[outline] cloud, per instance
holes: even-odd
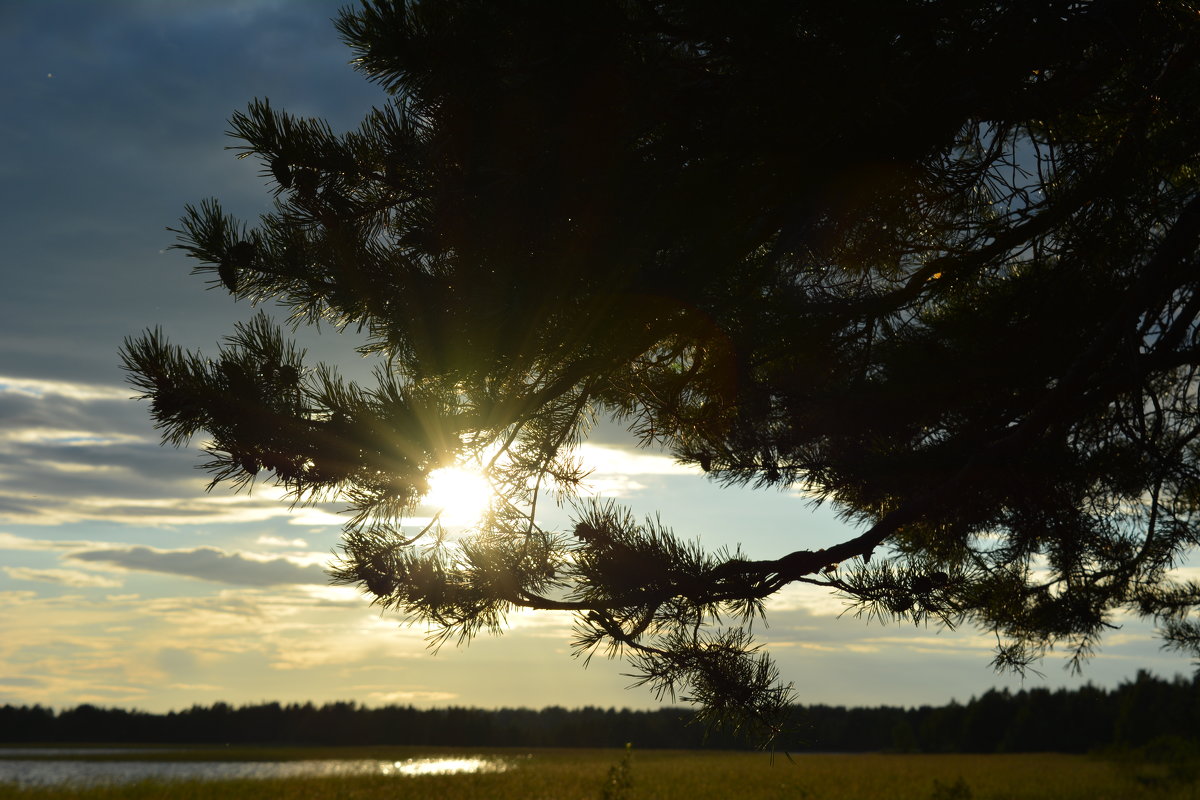
[[[194,448],[179,450],[160,446],[143,405],[127,399],[133,391],[112,385],[0,374],[0,524],[55,525],[91,521],[154,526],[260,522],[279,518],[303,527],[341,527],[346,522],[342,504],[332,501],[308,507],[281,502],[283,491],[267,482],[259,482],[250,493],[234,494],[224,486],[211,494],[203,491],[208,479],[194,469],[201,458]],[[651,490],[656,478],[702,475],[697,468],[679,464],[667,455],[615,445],[584,443],[578,452],[590,474],[582,488],[585,496],[626,497]],[[408,520],[409,526],[421,523],[417,518]]]
[[[344,699],[348,684],[337,674],[373,664],[390,677],[419,663],[424,674],[373,688],[377,691],[414,689],[433,691],[454,688],[454,679],[442,679],[442,665],[429,660],[422,631],[385,624],[361,596],[341,603],[317,596],[317,587],[303,586],[265,589],[223,588],[211,594],[145,598],[112,594],[106,602],[88,601],[79,596],[38,596],[32,592],[0,592],[0,702],[62,704],[86,702],[130,703],[162,709],[218,700],[251,702],[265,698],[303,701]]]
[[[78,540],[44,540],[18,536],[0,531],[0,550],[21,551],[65,551],[106,547],[111,545],[98,542]]]
[[[256,543],[262,545],[277,547],[298,548],[307,548],[308,544],[305,540],[297,538],[295,539],[285,539],[281,537],[270,535],[262,535],[257,538]]]
[[[578,454],[583,461],[585,469],[592,469],[592,476],[601,477],[644,475],[703,475],[702,470],[695,466],[682,464],[670,456],[636,449],[587,443],[580,445]]]
[[[35,687],[43,685],[44,681],[40,679],[31,677],[9,676],[0,676],[0,687]]]
[[[96,511],[123,502],[138,504],[149,500],[184,496],[202,491],[200,479],[191,468],[192,459],[158,446],[143,409],[128,400],[129,390],[89,383],[4,376],[0,376],[0,519],[9,523],[52,524],[96,518]]]
[[[229,553],[213,547],[203,547],[187,550],[164,550],[143,546],[76,551],[69,556],[73,560],[106,565],[123,570],[171,574],[220,583],[244,586],[263,587],[296,584],[324,584],[328,579],[323,569],[317,566],[301,566],[286,558],[253,559],[237,553]]]
[[[35,123],[0,130],[6,151],[26,154],[0,166],[6,187],[23,200],[7,209],[6,260],[19,276],[0,296],[0,505],[0,523],[52,525],[85,520],[163,525],[210,521],[206,513],[120,514],[140,503],[82,504],[77,499],[189,498],[201,494],[204,481],[193,468],[196,452],[159,448],[145,404],[128,400],[137,392],[122,383],[117,351],[123,337],[155,323],[168,323],[173,342],[206,347],[247,311],[188,276],[187,258],[162,252],[174,237],[162,229],[176,222],[186,202],[217,194],[231,211],[251,220],[271,199],[253,159],[239,161],[224,149],[228,115],[256,97],[267,97],[294,112],[332,116],[335,127],[349,128],[386,95],[347,66],[350,54],[330,22],[341,0],[318,0],[298,6],[285,0],[223,0],[173,3],[127,0],[108,7],[48,0],[0,12],[14,46],[0,53],[13,106],[23,108]]]
[[[98,400],[118,400],[123,401],[129,399],[133,393],[131,389],[121,387],[91,383],[0,375],[0,392],[9,393],[44,400],[54,397],[77,401]]]
[[[154,526],[257,522],[281,518],[300,525],[341,526],[346,519],[333,513],[342,508],[337,502],[295,507],[284,501],[284,490],[269,483],[258,482],[251,493],[232,493],[228,488],[206,493],[207,478],[194,468],[201,458],[196,450],[161,447],[152,429],[144,405],[128,401],[129,390],[98,384],[0,375],[0,523],[46,526],[91,521]]]
[[[330,526],[341,527],[345,525],[349,517],[318,508],[293,508],[288,523],[292,525],[305,526]]]
[[[839,617],[847,611],[848,603],[831,589],[800,583],[794,583],[786,586],[765,600],[765,607],[768,614],[796,611],[828,617]]]
[[[168,689],[190,692],[217,692],[222,691],[225,687],[219,685],[209,684],[172,683],[167,685]]]
[[[418,702],[444,702],[456,699],[459,695],[453,692],[421,690],[400,690],[396,691],[374,691],[366,694],[370,701],[386,704],[392,704]]]
[[[109,433],[119,432],[125,441],[150,441],[155,439],[144,405],[131,401],[132,390],[119,385],[19,377],[11,375],[0,375],[0,429],[8,439],[18,432],[27,432],[27,438],[63,437],[73,431],[93,436],[98,431]]]
[[[227,300],[214,294],[208,302],[179,255],[164,257],[157,254],[173,238],[162,229],[176,221],[185,203],[216,194],[236,213],[251,218],[270,201],[253,159],[238,161],[223,149],[229,113],[262,96],[295,113],[329,116],[337,129],[349,128],[386,95],[347,66],[350,53],[329,21],[344,0],[232,0],[167,3],[139,0],[100,4],[47,0],[3,8],[3,26],[9,46],[1,56],[10,106],[25,109],[32,124],[4,127],[4,150],[26,154],[1,166],[6,188],[23,201],[6,205],[6,259],[22,277],[0,300],[0,324],[9,335],[0,339],[0,361],[32,373],[86,374],[94,379],[115,373],[115,352],[122,336],[146,325],[169,321],[174,330],[208,328],[207,343],[217,332],[211,310]]]
[[[642,492],[648,488],[646,484],[625,476],[618,476],[598,478],[590,475],[582,483],[579,488],[580,495],[585,497],[608,498],[627,497]]]
[[[236,502],[227,502],[230,498],[204,493],[202,483],[194,487],[195,494],[190,497],[148,498],[116,497],[99,493],[73,496],[41,494],[22,494],[0,499],[0,521],[15,524],[38,526],[56,526],[74,523],[98,521],[145,527],[260,522],[278,518],[290,518],[302,511],[273,500],[243,496],[233,498]]]
[[[24,567],[2,567],[3,571],[12,579],[18,580],[46,582],[76,588],[114,588],[122,585],[121,581],[92,573],[65,569],[39,569]]]
[[[30,525],[58,525],[75,522],[100,521],[144,525],[180,525],[225,522],[250,522],[292,517],[307,525],[344,523],[330,513],[339,506],[293,507],[281,502],[283,490],[264,482],[257,485],[252,493],[232,494],[226,489],[205,493],[206,478],[195,470],[197,452],[161,447],[153,435],[144,409],[134,403],[107,399],[78,399],[104,394],[88,385],[38,400],[0,382],[0,522]],[[7,379],[10,384],[60,386],[66,383]]]
[[[597,658],[587,671],[565,655],[569,632],[548,640],[542,628],[517,626],[502,638],[480,637],[468,648],[446,647],[436,658],[428,653],[421,628],[402,627],[393,614],[383,618],[361,598],[330,603],[318,586],[267,589],[221,588],[210,594],[146,598],[112,594],[107,602],[91,602],[79,596],[38,597],[35,592],[0,592],[0,703],[66,705],[87,702],[134,705],[153,710],[186,707],[194,702],[325,701],[353,699],[360,702],[389,703],[538,706],[586,701],[606,705],[654,705],[648,692],[627,692],[626,664]],[[771,615],[765,638],[786,679],[796,681],[803,701],[839,704],[943,703],[952,696],[964,699],[997,684],[1020,688],[1020,680],[994,676],[988,667],[989,655],[971,632],[938,635],[910,626],[868,625],[795,611]],[[1136,645],[1133,641],[1108,647],[1081,679],[1054,674],[1027,685],[1077,685],[1089,679],[1106,686],[1129,677],[1135,664],[1167,676],[1186,669],[1187,659],[1162,655],[1150,641]]]
[[[699,476],[704,474],[698,468],[678,463],[670,456],[638,449],[636,447],[584,442],[576,453],[587,475],[579,486],[579,494],[585,497],[621,498],[636,495],[651,488],[646,480],[661,477]]]

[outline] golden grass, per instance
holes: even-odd
[[[1050,754],[1010,755],[798,755],[791,758],[754,753],[686,751],[637,751],[632,760],[633,789],[626,800],[966,800],[964,784],[971,800],[1193,800],[1200,797],[1196,785],[1147,786],[1129,767],[1087,757]],[[514,757],[515,768],[503,773],[406,777],[379,776],[274,780],[194,781],[83,788],[18,788],[0,785],[0,798],[28,800],[316,800],[600,800],[608,770],[622,758],[619,750],[535,750],[530,758],[516,758],[530,751],[437,750],[408,748],[328,748],[317,750],[230,751],[235,757],[280,758],[407,758],[418,754],[489,753]]]

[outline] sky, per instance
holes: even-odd
[[[217,196],[230,211],[249,219],[267,210],[269,195],[256,164],[227,152],[226,120],[256,96],[296,114],[326,117],[337,131],[351,128],[384,95],[347,65],[350,55],[330,23],[342,3],[325,0],[0,0],[0,240],[0,703],[69,707],[82,703],[163,711],[197,704],[352,700],[364,704],[653,707],[661,701],[631,684],[624,663],[595,658],[587,669],[570,655],[570,618],[548,613],[516,615],[505,635],[430,652],[425,631],[381,614],[351,588],[329,586],[325,569],[340,538],[337,505],[291,509],[265,484],[247,495],[219,489],[207,494],[198,450],[161,447],[144,403],[133,400],[116,355],[123,339],[159,324],[176,344],[207,349],[255,310],[205,286],[181,253],[168,249],[184,205]],[[1080,678],[1068,674],[1055,654],[1022,680],[990,670],[992,640],[977,632],[867,623],[844,614],[840,600],[793,588],[772,599],[762,636],[803,703],[921,705],[968,699],[992,687],[1113,686],[1144,668],[1168,677],[1194,670],[1186,658],[1161,651],[1148,624],[1122,619]],[[596,494],[660,518],[679,535],[714,548],[739,546],[754,559],[840,542],[855,532],[826,509],[815,509],[799,493],[723,489],[661,454],[638,451],[621,431],[606,426],[584,448]],[[350,338],[328,331],[303,339],[313,357],[337,363],[351,377],[369,371]]]

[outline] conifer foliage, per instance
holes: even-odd
[[[1200,185],[1200,16],[1187,0],[1012,1],[928,0],[720,3],[697,0],[575,0],[566,3],[370,0],[343,12],[337,22],[361,72],[389,94],[357,130],[337,135],[324,120],[294,117],[258,99],[230,122],[242,156],[257,160],[277,202],[250,228],[209,200],[186,210],[178,237],[199,273],[240,301],[282,303],[293,327],[316,323],[365,331],[378,366],[373,386],[346,382],[332,366],[309,364],[264,315],[239,326],[213,358],[179,349],[154,330],[125,343],[124,362],[168,442],[180,445],[203,433],[214,484],[275,480],[300,501],[337,497],[353,509],[336,580],[362,586],[380,604],[458,640],[501,627],[514,608],[574,611],[578,652],[623,655],[654,690],[697,701],[707,718],[772,731],[792,695],[748,630],[767,598],[795,581],[828,587],[870,617],[977,626],[997,634],[997,665],[1022,668],[1057,646],[1084,660],[1119,612],[1157,619],[1169,645],[1198,652],[1200,585],[1172,578],[1171,569],[1197,541]],[[573,531],[541,526],[538,499],[576,487],[582,475],[571,453],[597,418],[610,415],[722,484],[802,488],[839,509],[849,523],[844,540],[762,561],[705,550],[614,505],[577,504]],[[498,496],[474,535],[449,543],[435,524],[415,538],[401,529],[436,467],[468,460],[484,465]]]

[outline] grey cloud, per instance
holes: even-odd
[[[120,581],[101,575],[74,570],[58,569],[40,569],[25,567],[6,567],[1,568],[11,579],[23,581],[34,581],[51,583],[74,588],[115,588],[123,585]]]
[[[44,685],[45,681],[37,678],[12,676],[8,677],[0,676],[0,687],[36,687]]]
[[[14,535],[0,530],[0,550],[29,551],[65,551],[108,548],[110,543],[81,540],[60,540],[32,538]]]
[[[91,550],[73,553],[69,558],[80,561],[110,565],[126,570],[180,575],[192,578],[233,585],[263,587],[293,584],[328,584],[328,577],[320,566],[301,566],[282,558],[263,561],[253,560],[236,553],[228,553],[212,547],[202,547],[189,550],[162,550],[141,546],[134,547]]]
[[[244,497],[235,505],[213,501],[203,493],[209,475],[196,467],[208,457],[195,446],[179,449],[161,446],[150,421],[147,404],[101,396],[88,396],[88,385],[62,385],[35,397],[25,376],[0,373],[0,520],[12,523],[42,524],[69,519],[101,519],[137,522],[167,516],[178,522],[201,521],[216,514],[252,514],[259,519],[286,514],[286,504],[259,496]],[[15,382],[22,390],[3,389],[6,380]],[[338,506],[322,504],[321,508],[336,512]],[[109,394],[116,389],[112,384],[101,385]]]
[[[232,489],[225,487],[210,495],[203,491],[209,475],[194,468],[205,456],[196,449],[177,450],[152,444],[132,445],[58,447],[34,443],[0,452],[0,459],[7,463],[0,469],[0,520],[13,524],[40,524],[70,520],[104,520],[135,523],[168,519],[181,524],[221,519],[232,521],[286,516],[289,504],[260,492],[272,482],[265,477],[248,496],[243,493],[232,503]],[[334,513],[342,508],[337,503],[319,503],[314,508]]]
[[[599,444],[613,446],[622,446],[633,450],[636,439],[628,430],[625,424],[609,418],[601,418],[597,423],[588,433],[587,441],[593,444]]]
[[[192,454],[160,450],[152,445],[139,448],[80,448],[24,447],[16,454],[6,454],[12,464],[22,464],[18,470],[1,470],[0,490],[19,495],[67,498],[90,497],[127,498],[131,501],[160,498],[196,496],[198,472],[193,468],[196,461]]]
[[[38,458],[51,461],[84,465],[106,465],[119,464],[141,473],[143,477],[162,476],[164,467],[180,467],[189,457],[181,458],[181,453],[169,447],[161,447],[157,441],[132,443],[120,442],[105,444],[84,439],[75,443],[56,441],[48,437],[45,441],[21,442],[9,446],[10,452],[26,459]],[[101,440],[107,435],[101,430],[93,429],[95,439]]]
[[[0,65],[10,106],[23,109],[20,118],[0,123],[0,145],[23,156],[0,163],[0,175],[15,202],[5,206],[6,268],[13,275],[0,300],[0,373],[17,377],[87,381],[111,387],[124,386],[117,351],[124,337],[161,323],[174,343],[213,352],[215,340],[250,311],[221,292],[206,292],[181,253],[163,251],[175,238],[163,227],[175,224],[186,203],[217,195],[231,212],[251,219],[269,204],[270,195],[253,160],[239,161],[225,150],[228,115],[258,96],[294,113],[326,116],[337,130],[353,127],[384,94],[348,67],[350,55],[330,22],[345,0],[182,0],[170,3],[124,0],[95,4],[64,0],[39,0],[0,11],[0,36],[11,46],[0,50]],[[0,391],[0,519],[41,524],[69,518],[146,518],[158,513],[145,500],[199,499],[204,476],[194,468],[202,455],[159,447],[145,402]],[[316,358],[343,362],[350,376],[369,371],[369,363],[352,354],[352,336],[300,337]],[[15,437],[36,427],[143,437],[105,446]],[[115,508],[95,510],[79,500],[111,497]],[[204,519],[204,511],[172,512],[173,517]]]
[[[198,672],[199,660],[193,652],[177,648],[162,648],[156,655],[155,660],[159,668],[175,677],[190,677]]]
[[[125,400],[48,393],[41,396],[0,389],[0,517],[13,521],[45,521],[57,518],[70,508],[75,516],[90,516],[89,507],[80,503],[81,498],[103,497],[116,501],[98,514],[108,518],[120,515],[117,505],[137,507],[141,512],[125,510],[130,516],[148,516],[156,513],[141,501],[200,497],[203,477],[195,468],[200,459],[197,452],[160,447],[143,404]],[[0,374],[0,381],[17,376]]]
[[[174,520],[196,519],[200,520],[207,517],[212,517],[219,511],[211,507],[185,507],[181,506],[165,507],[154,505],[139,505],[135,503],[107,506],[96,514],[108,518],[125,520],[131,522],[135,522],[142,518],[154,518],[169,516]]]
[[[11,518],[32,518],[40,516],[44,513],[37,505],[29,502],[23,502],[13,498],[0,497],[0,517]]]
[[[0,29],[8,46],[0,56],[8,106],[23,109],[19,121],[0,125],[4,150],[23,154],[0,167],[9,194],[22,200],[6,206],[6,260],[16,277],[0,302],[0,360],[34,374],[59,377],[87,375],[91,380],[120,381],[116,352],[122,337],[157,323],[170,323],[173,335],[202,334],[207,345],[245,312],[221,293],[205,293],[182,254],[160,252],[175,238],[163,228],[176,223],[185,203],[216,195],[235,213],[252,218],[269,204],[269,194],[253,161],[237,161],[224,148],[228,115],[258,96],[297,113],[329,116],[341,130],[354,125],[385,94],[349,69],[350,55],[330,22],[344,0],[304,2],[130,2],[82,3],[71,0],[41,0],[4,9]]]
[[[0,431],[25,429],[31,427],[44,427],[62,430],[95,429],[99,426],[106,431],[146,437],[155,436],[147,412],[147,404],[124,399],[73,398],[49,394],[38,397],[25,393],[0,389]],[[0,384],[7,377],[18,377],[11,375],[0,376]],[[131,387],[128,391],[129,397],[133,397],[135,393]],[[111,389],[119,389],[118,384],[112,383]]]
[[[120,452],[98,447],[95,451],[56,453],[52,449],[24,448],[18,457],[9,451],[1,456],[10,465],[0,469],[0,518],[12,523],[25,522],[36,524],[68,518],[117,519],[128,517],[148,517],[170,512],[174,517],[201,516],[218,510],[211,506],[205,511],[202,479],[192,466],[195,462],[188,454],[173,452],[160,453],[150,445],[143,448]],[[87,498],[104,498],[108,501],[101,507],[89,502]]]

